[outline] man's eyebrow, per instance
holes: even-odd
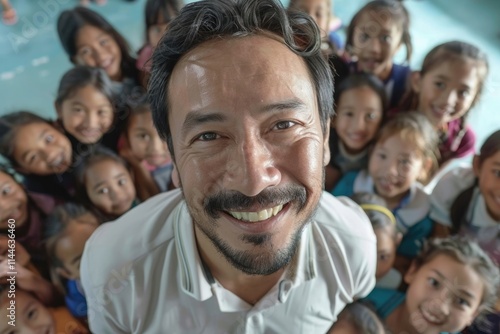
[[[280,111],[285,110],[307,110],[306,105],[306,104],[300,101],[296,100],[288,100],[286,101],[280,102],[267,105],[262,108],[261,111],[264,112]]]
[[[182,130],[181,131],[184,136],[187,133],[195,127],[201,124],[212,122],[221,122],[226,121],[227,117],[219,113],[205,113],[199,110],[195,110],[189,112],[186,117],[182,126]]]

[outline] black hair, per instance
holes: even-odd
[[[338,85],[335,92],[335,100],[338,108],[338,103],[343,92],[353,89],[361,87],[368,87],[377,94],[380,99],[381,103],[382,111],[382,115],[383,119],[381,124],[384,122],[387,108],[388,108],[388,100],[387,95],[384,84],[382,82],[378,77],[372,74],[368,73],[352,73]]]
[[[478,178],[476,177],[473,184],[458,195],[453,202],[450,209],[450,218],[452,225],[452,233],[455,234],[459,232],[460,228],[467,225],[467,212],[471,203],[475,188],[478,186],[479,182]],[[491,157],[500,151],[500,130],[497,130],[487,138],[481,147],[477,157],[479,165],[483,164],[485,160]]]
[[[352,19],[347,29],[346,36],[346,50],[352,52],[354,48],[354,32],[360,17],[365,13],[372,13],[371,17],[376,21],[386,20],[388,17],[396,22],[400,27],[402,31],[402,38],[401,42],[406,46],[406,60],[409,64],[412,55],[413,49],[409,27],[410,25],[410,17],[408,12],[404,5],[401,2],[392,0],[374,0],[369,2],[356,13]]]
[[[17,162],[13,159],[13,155],[14,145],[13,141],[17,131],[21,127],[31,124],[36,123],[44,123],[48,124],[52,126],[51,122],[31,112],[27,111],[17,111],[1,116],[0,117],[0,154],[10,161],[13,167],[17,167],[18,166]]]
[[[60,106],[65,100],[74,95],[77,90],[86,86],[90,85],[96,89],[106,97],[113,106],[115,97],[113,93],[111,80],[109,78],[106,72],[101,68],[85,66],[76,66],[65,73],[60,81],[55,102],[57,106]]]
[[[148,88],[154,122],[160,136],[167,143],[173,159],[175,159],[169,121],[170,97],[168,93],[171,75],[177,63],[187,52],[208,41],[226,38],[239,38],[269,32],[282,38],[285,44],[291,51],[304,59],[312,79],[317,97],[319,112],[323,133],[326,133],[328,121],[333,115],[333,82],[331,69],[321,53],[321,41],[319,29],[312,19],[305,13],[288,13],[279,0],[206,0],[187,4],[181,11],[178,17],[171,22],[170,27],[159,43],[153,55],[153,63]]]
[[[121,62],[120,66],[123,77],[129,77],[139,82],[139,72],[135,66],[136,60],[129,54],[130,48],[125,39],[106,19],[93,10],[83,7],[76,7],[72,9],[63,11],[58,17],[57,26],[58,35],[63,48],[68,55],[72,63],[75,63],[75,57],[77,53],[76,40],[79,30],[86,25],[90,25],[99,29],[110,35],[117,44],[121,53]]]
[[[149,28],[160,23],[169,24],[179,13],[184,4],[183,0],[147,0],[145,7],[145,13],[146,35]]]

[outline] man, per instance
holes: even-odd
[[[369,222],[361,210],[348,200],[341,202],[323,191],[324,167],[329,161],[328,138],[329,120],[333,112],[331,71],[320,53],[320,34],[314,23],[302,14],[287,14],[278,0],[209,0],[188,4],[173,23],[155,51],[149,89],[154,121],[160,135],[167,142],[178,173],[181,189],[156,196],[117,220],[98,229],[87,244],[81,265],[82,281],[88,302],[90,329],[97,333],[325,333],[346,304],[369,293],[374,286],[376,241]]]

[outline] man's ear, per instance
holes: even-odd
[[[324,166],[326,166],[329,164],[331,156],[329,145],[330,129],[330,118],[329,120],[328,118],[327,123],[325,126],[324,139],[324,143],[323,162]]]
[[[410,83],[412,90],[418,93],[420,92],[421,76],[421,75],[420,71],[413,71],[410,76]]]
[[[175,162],[173,165],[172,175],[171,176],[173,185],[177,188],[181,188],[181,184],[179,174]]]
[[[481,165],[480,160],[480,156],[476,155],[475,155],[473,159],[472,165],[473,169],[473,171],[476,177],[479,177],[480,173],[480,169]]]

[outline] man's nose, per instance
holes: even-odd
[[[235,190],[249,197],[256,196],[265,189],[269,187],[278,185],[281,180],[281,173],[275,165],[272,153],[269,148],[269,144],[257,135],[252,135],[246,137],[227,158],[228,160],[225,165],[226,175],[225,179],[228,190]]]

